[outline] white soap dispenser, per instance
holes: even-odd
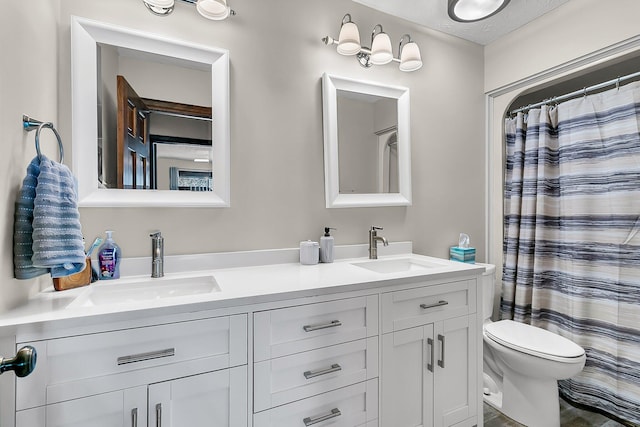
[[[326,227],[324,228],[325,232],[324,235],[320,239],[320,261],[323,263],[332,263],[334,260],[334,238],[330,234],[330,230],[335,230],[335,228]]]

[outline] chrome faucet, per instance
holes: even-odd
[[[152,242],[152,268],[151,277],[156,278],[163,277],[164,275],[163,265],[164,261],[164,240],[162,236],[160,230],[151,234],[150,235]]]
[[[386,238],[381,236],[377,236],[377,230],[383,230],[383,227],[378,227],[372,226],[369,232],[369,259],[378,259],[377,252],[377,242],[380,241],[382,242],[384,246],[388,246],[388,242]]]

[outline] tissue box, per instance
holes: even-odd
[[[451,247],[450,250],[450,260],[455,261],[475,264],[475,252],[476,252],[475,248],[471,248]]]

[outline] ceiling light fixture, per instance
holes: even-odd
[[[226,0],[178,0],[180,1],[194,5],[199,14],[205,18],[212,20],[224,20],[229,16],[237,13],[229,7]],[[167,16],[173,12],[174,8],[175,0],[142,0],[142,1],[149,11],[155,15],[160,16]]]
[[[423,66],[418,45],[414,42],[408,34],[402,36],[399,47],[398,58],[393,57],[391,41],[389,37],[383,30],[382,25],[378,24],[374,27],[371,36],[371,48],[362,46],[361,47],[359,31],[357,25],[351,21],[351,15],[348,13],[343,17],[339,36],[337,40],[329,36],[325,36],[322,40],[326,45],[337,45],[337,52],[342,55],[355,56],[358,61],[363,67],[368,68],[374,65],[383,65],[392,62],[396,62],[400,63],[400,70],[409,72],[417,70]]]
[[[462,23],[474,22],[485,19],[496,14],[506,7],[509,4],[510,0],[448,0],[448,13],[451,19]]]

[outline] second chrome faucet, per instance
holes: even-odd
[[[151,234],[150,235],[152,242],[152,267],[151,278],[159,278],[164,276],[164,271],[163,267],[164,259],[164,240],[162,236],[160,230]]]
[[[382,242],[384,246],[388,246],[388,242],[386,238],[381,236],[378,236],[377,233],[378,230],[383,230],[383,228],[381,227],[372,226],[369,232],[369,259],[378,259],[377,246],[377,242],[380,241]]]

